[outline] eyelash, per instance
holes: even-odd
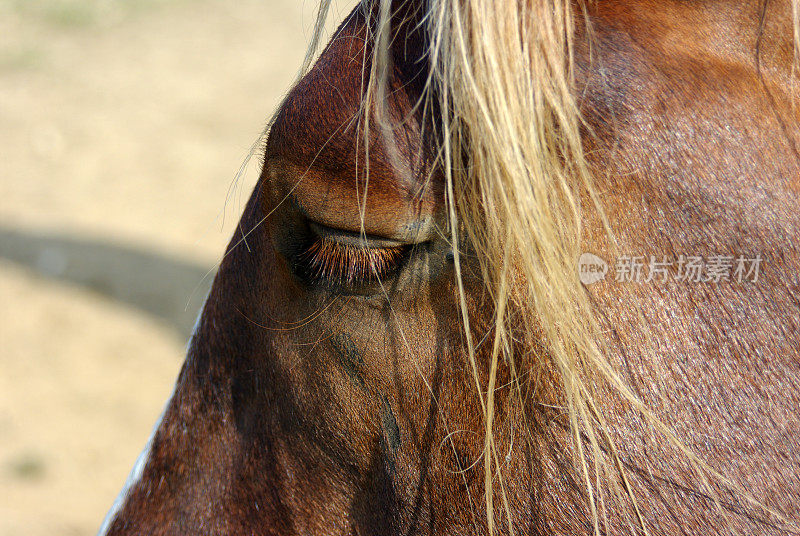
[[[376,282],[387,278],[399,265],[409,250],[409,246],[379,247],[370,247],[366,245],[345,244],[326,237],[314,236],[297,257],[304,276],[313,281],[332,282],[338,284],[352,285]]]

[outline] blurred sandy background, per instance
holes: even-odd
[[[204,279],[220,257],[256,177],[253,168],[238,189],[228,189],[245,154],[298,69],[313,20],[313,2],[297,0],[0,0],[0,535],[93,535],[124,481],[168,397],[183,358],[186,340],[213,273]],[[331,14],[337,22],[346,14],[346,1]]]

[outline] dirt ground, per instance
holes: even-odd
[[[313,3],[294,0],[128,0],[0,0],[0,535],[93,535],[129,472],[169,394],[183,358],[185,343],[212,272],[254,182],[253,169],[237,189],[229,190],[237,168],[299,66],[313,18]],[[334,9],[333,20],[343,18],[348,2]]]

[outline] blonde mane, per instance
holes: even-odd
[[[486,429],[484,449],[485,501],[489,534],[493,534],[499,521],[494,519],[495,510],[506,512],[509,531],[514,534],[504,483],[502,456],[496,451],[493,430],[495,385],[499,363],[507,363],[515,380],[522,375],[516,350],[540,345],[546,350],[542,355],[556,371],[574,445],[576,468],[586,489],[596,535],[601,533],[606,489],[629,500],[631,521],[648,533],[602,412],[598,386],[610,387],[638,412],[649,426],[687,455],[705,488],[710,490],[707,479],[725,483],[752,503],[759,504],[701,461],[639,401],[608,361],[600,330],[577,272],[582,219],[580,199],[588,199],[602,215],[583,150],[580,112],[575,98],[573,68],[574,4],[567,0],[428,0],[424,21],[431,70],[426,98],[437,100],[420,104],[441,111],[437,168],[444,176],[462,319],[477,395],[483,408]],[[463,253],[457,246],[466,243],[477,258],[489,296],[496,305],[488,389],[481,385],[462,275]],[[366,103],[368,110],[385,102],[391,33],[390,0],[364,0],[364,10],[378,8]],[[307,71],[319,43],[331,0],[322,0],[312,44],[301,73]],[[800,0],[792,0],[796,61],[800,47]],[[502,509],[496,508],[493,481],[499,486]]]

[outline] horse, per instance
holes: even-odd
[[[315,54],[330,2],[323,1],[306,64],[263,134],[263,168],[200,315],[175,390],[142,455],[100,530],[100,535],[249,534],[795,534],[800,516],[800,168],[797,85],[800,2],[793,0],[601,0],[365,0],[348,15],[317,58]]]

